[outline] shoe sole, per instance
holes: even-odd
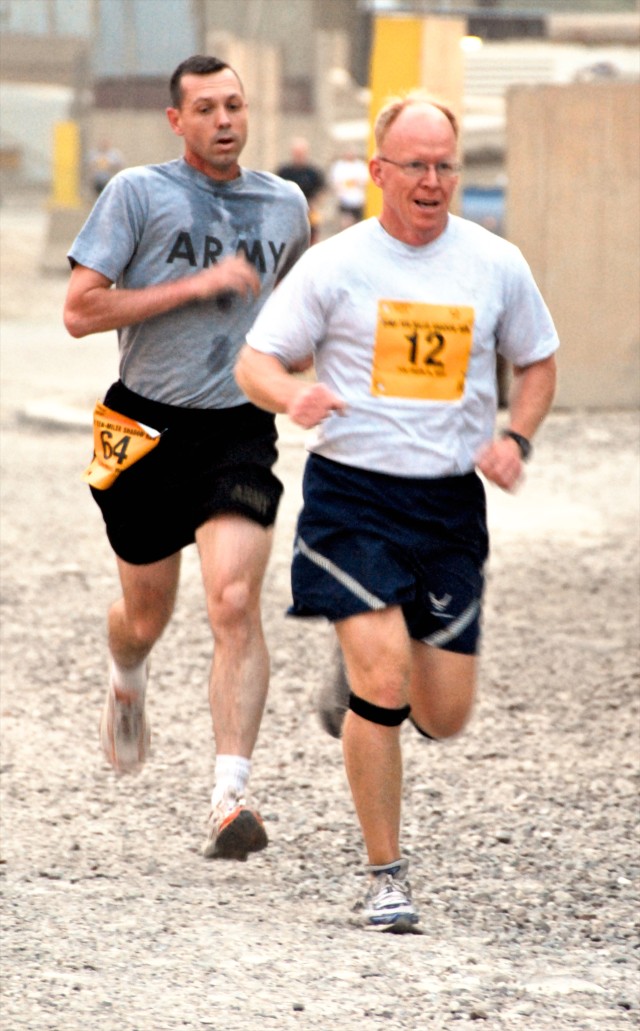
[[[365,926],[367,930],[399,934],[408,933],[422,933],[418,928],[419,916],[415,914],[411,916],[406,915],[397,917],[395,920],[383,922],[374,922],[368,921]]]
[[[248,854],[263,850],[268,845],[268,838],[261,820],[250,809],[242,809],[234,819],[220,830],[214,843],[208,842],[205,846],[203,853],[205,858],[222,859],[241,861],[246,861]]]

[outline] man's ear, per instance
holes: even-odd
[[[381,182],[380,176],[381,172],[381,163],[378,158],[375,156],[369,160],[369,172],[372,180],[376,186],[381,187]]]
[[[180,136],[184,135],[180,122],[180,110],[172,107],[166,107],[166,114],[172,130],[176,135]]]

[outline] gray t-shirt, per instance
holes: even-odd
[[[267,172],[243,170],[237,179],[222,182],[213,180],[180,159],[161,164],[127,169],[110,180],[69,251],[69,260],[105,275],[119,287],[133,289],[183,278],[227,257],[243,252],[256,268],[262,284],[259,298],[234,296],[193,303],[119,330],[120,376],[126,387],[148,398],[175,406],[221,409],[247,402],[234,380],[234,363],[247,333],[268,295],[308,246],[309,228],[307,203],[298,187]]]

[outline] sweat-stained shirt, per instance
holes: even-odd
[[[242,169],[236,180],[214,181],[180,158],[166,163],[125,169],[113,178],[101,194],[69,252],[69,260],[103,274],[118,287],[134,289],[179,279],[203,270],[221,259],[243,253],[257,270],[262,284],[259,297],[232,295],[192,303],[118,330],[120,378],[130,390],[156,401],[176,406],[221,409],[247,403],[232,374],[236,358],[248,331],[269,294],[308,246],[309,228],[307,205],[300,188],[270,173]]]

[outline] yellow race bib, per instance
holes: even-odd
[[[372,395],[423,400],[456,401],[462,397],[473,340],[474,308],[388,300],[378,302],[378,312],[373,359],[371,389]]]
[[[98,490],[104,490],[111,486],[120,474],[156,447],[160,440],[160,432],[135,421],[108,408],[99,400],[95,405],[93,423],[94,457],[91,463],[82,475],[82,479]]]

